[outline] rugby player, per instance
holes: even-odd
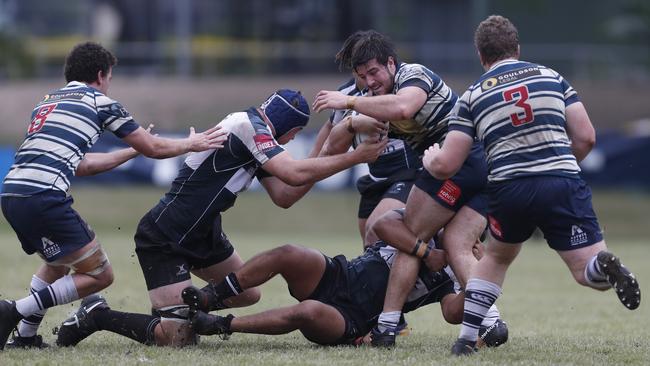
[[[488,180],[490,241],[485,255],[474,269],[465,289],[464,316],[459,338],[452,347],[453,355],[468,355],[474,353],[479,325],[485,313],[500,295],[507,270],[536,227],[542,231],[549,246],[559,254],[579,284],[603,291],[613,287],[624,306],[631,310],[639,306],[641,298],[639,286],[633,274],[623,266],[618,258],[608,251],[591,202],[591,191],[580,176],[578,163],[589,153],[595,142],[595,132],[585,108],[574,89],[560,74],[544,66],[519,60],[520,50],[517,28],[503,16],[490,16],[477,27],[474,38],[482,66],[487,71],[462,95],[457,113],[450,123],[450,131],[443,146],[434,145],[425,153],[424,165],[435,177],[442,179],[454,175],[477,137],[484,144],[490,169]]]
[[[373,344],[379,346],[391,346],[395,343],[396,327],[409,291],[416,279],[420,261],[431,255],[425,244],[443,227],[445,228],[443,241],[450,265],[463,287],[476,260],[471,251],[472,246],[484,230],[487,223],[484,214],[487,203],[483,192],[486,183],[487,169],[483,151],[477,143],[460,171],[450,179],[438,180],[423,170],[417,178],[407,200],[404,224],[413,234],[409,240],[390,243],[402,252],[391,272],[384,309],[379,318],[378,326],[373,331]],[[442,141],[446,135],[449,116],[458,98],[441,78],[423,65],[398,62],[394,46],[386,36],[374,31],[368,31],[356,43],[351,60],[354,71],[366,84],[373,96],[349,96],[336,91],[320,91],[312,105],[317,112],[326,109],[350,109],[381,121],[390,121],[389,135],[403,139],[414,151],[421,155],[433,143]]]
[[[324,345],[359,344],[364,343],[364,337],[375,324],[382,307],[390,270],[397,251],[380,240],[367,248],[363,255],[348,261],[342,254],[331,258],[313,249],[288,244],[257,255],[216,285],[209,285],[200,290],[193,287],[186,288],[183,293],[184,300],[192,309],[192,326],[198,334],[208,335],[217,334],[228,335],[235,332],[266,334],[284,334],[298,329],[310,341]],[[443,270],[444,252],[433,254],[438,256],[441,264],[437,271],[432,271],[422,264],[419,269],[416,285],[410,289],[408,299],[403,310],[407,312],[431,303],[440,302],[443,317],[448,323],[459,324],[462,312],[463,292],[456,293],[454,289],[453,273],[446,266]],[[298,300],[298,304],[240,317],[211,315],[208,311],[216,309],[218,303],[247,289],[264,283],[279,273],[287,283],[290,294]],[[507,329],[504,324],[481,331],[483,338],[488,345],[496,346],[507,341]],[[388,211],[381,219],[401,220],[403,210]],[[402,226],[391,233],[391,238],[399,237],[406,228]],[[483,245],[478,241],[474,246],[479,256]],[[432,248],[435,244],[431,241],[428,245]]]
[[[218,283],[228,274],[240,268],[243,262],[221,228],[221,213],[233,206],[238,194],[246,189],[256,176],[276,205],[287,208],[303,196],[315,182],[356,164],[375,160],[386,145],[386,141],[365,143],[354,151],[337,155],[295,160],[280,146],[289,142],[308,122],[310,113],[308,105],[301,93],[283,88],[272,94],[260,107],[252,107],[245,111],[230,114],[218,124],[229,133],[223,149],[193,154],[186,159],[168,193],[141,219],[135,235],[136,251],[143,272],[154,314],[135,314],[111,310],[103,297],[86,298],[74,316],[63,322],[58,331],[57,344],[61,346],[73,346],[97,330],[107,330],[146,344],[181,346],[194,343],[196,337],[189,327],[188,310],[181,297],[181,291],[192,284],[190,272],[210,283]],[[251,305],[259,300],[261,294],[257,288],[249,288],[236,296],[218,303],[217,308]]]
[[[373,225],[384,213],[404,206],[411,188],[421,166],[421,159],[411,148],[400,139],[389,137],[387,147],[376,161],[368,164],[369,174],[360,177],[357,182],[357,188],[361,195],[358,211],[358,227],[365,247],[375,243],[378,239],[373,229]],[[367,118],[355,111],[347,110],[333,110],[330,119],[330,130],[326,145],[326,149],[331,153],[341,153],[361,143],[364,138],[375,136],[385,136],[388,125],[373,118]],[[351,96],[362,96],[368,93],[364,83],[352,69],[351,60],[354,48],[358,40],[366,36],[368,31],[357,31],[347,38],[336,57],[340,69],[352,70],[352,78],[338,89],[341,93]]]
[[[189,137],[182,139],[166,139],[152,135],[137,124],[123,106],[107,96],[112,78],[112,70],[117,61],[111,53],[95,42],[76,45],[66,58],[64,71],[67,86],[49,93],[34,108],[24,141],[16,154],[14,163],[4,180],[1,193],[3,214],[12,227],[27,254],[38,253],[45,262],[32,277],[29,295],[16,301],[0,301],[0,349],[4,348],[7,338],[19,322],[17,334],[11,345],[15,347],[43,347],[42,337],[36,335],[37,329],[48,308],[70,302],[105,288],[113,282],[113,272],[107,256],[90,228],[72,207],[73,199],[68,193],[71,176],[95,174],[112,168],[135,156],[139,152],[149,157],[162,158],[180,155],[188,152],[219,148],[225,139],[225,132],[215,128],[197,135],[192,127]],[[134,148],[106,154],[87,153],[100,136],[107,129]]]

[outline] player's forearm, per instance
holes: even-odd
[[[393,94],[384,95],[365,97],[357,97],[353,101],[353,109],[360,113],[382,121],[398,121],[413,118],[413,114],[409,112],[408,107],[404,101],[402,101],[400,96]],[[351,104],[352,100],[347,103]]]
[[[297,164],[294,174],[287,183],[293,186],[301,186],[307,184],[312,184],[353,166],[354,165],[363,162],[355,152],[348,152],[341,154],[311,159],[298,160],[294,162]]]
[[[354,136],[354,132],[349,130],[348,126],[349,122],[349,118],[346,118],[337,125],[333,127],[325,144],[324,150],[326,154],[330,155],[339,154],[343,153],[349,150]]]
[[[75,176],[88,176],[98,174],[110,170],[139,155],[137,151],[132,148],[126,148],[107,153],[87,153],[75,172]]]
[[[191,142],[189,138],[175,139],[164,138],[156,136],[154,136],[152,147],[147,153],[143,152],[143,154],[151,158],[161,159],[178,156],[187,153],[191,151]]]

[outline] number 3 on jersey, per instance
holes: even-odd
[[[503,92],[503,97],[506,102],[516,100],[515,106],[522,108],[524,111],[524,115],[521,119],[520,112],[514,113],[510,115],[511,122],[513,126],[518,127],[518,126],[532,122],[534,120],[534,116],[533,111],[531,105],[525,102],[529,99],[528,89],[525,85],[510,89]]]
[[[36,113],[28,128],[28,134],[32,134],[41,130],[44,125],[48,115],[56,108],[57,104],[46,105],[41,107]]]

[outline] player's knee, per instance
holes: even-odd
[[[291,316],[293,320],[298,322],[301,324],[309,323],[314,321],[320,317],[322,303],[314,300],[305,300],[300,303],[296,305],[295,310]]]
[[[240,303],[241,305],[239,306],[248,306],[253,305],[260,301],[261,297],[261,291],[256,287],[252,288],[250,288],[245,290],[244,292],[237,296],[237,297],[241,297]]]
[[[112,267],[109,263],[106,268],[100,274],[93,276],[96,279],[98,287],[102,287],[97,291],[108,287],[113,283],[114,279],[114,274],[112,268]]]
[[[304,248],[296,245],[290,244],[286,244],[272,250],[273,255],[278,258],[279,261],[285,262],[285,261],[290,263],[294,260],[301,258]]]
[[[462,323],[463,319],[463,308],[461,307],[455,307],[447,306],[442,309],[443,318],[450,324],[458,324]]]

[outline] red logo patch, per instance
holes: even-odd
[[[488,214],[488,218],[490,229],[498,238],[502,238],[502,232],[500,223],[492,216]]]
[[[253,137],[256,145],[256,148],[261,151],[264,152],[277,146],[277,145],[275,141],[272,136],[264,134],[258,134]]]
[[[461,189],[453,182],[447,179],[443,184],[439,191],[438,190],[437,196],[449,205],[454,206],[461,194]]]

